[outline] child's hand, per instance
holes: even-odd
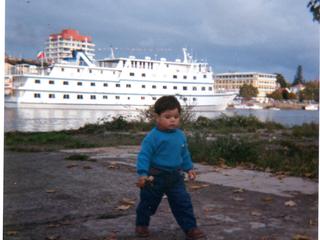
[[[143,176],[139,177],[137,184],[136,182],[137,187],[142,188],[146,185],[147,182],[151,183],[153,181],[154,177],[152,176]]]
[[[191,180],[195,180],[196,178],[196,172],[194,170],[190,170],[189,172],[188,170],[188,178]]]

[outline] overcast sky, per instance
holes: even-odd
[[[71,28],[79,30],[80,34],[92,36],[96,49],[97,58],[109,57],[109,46],[117,47],[116,56],[125,56],[132,55],[141,56],[147,55],[153,58],[165,57],[172,60],[182,57],[182,47],[187,47],[199,61],[203,59],[211,65],[216,73],[235,71],[256,71],[270,73],[281,73],[288,81],[292,83],[298,65],[302,65],[305,80],[319,79],[319,24],[312,21],[312,15],[306,7],[309,0],[158,0],[34,0],[6,0],[5,33],[5,53],[13,56],[28,58],[35,58],[36,54],[45,47],[45,42],[51,33],[59,33],[62,29]],[[146,52],[138,51],[133,49],[150,49]]]

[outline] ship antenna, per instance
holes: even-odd
[[[183,61],[184,63],[188,63],[188,56],[187,49],[186,48],[182,48],[184,58]]]

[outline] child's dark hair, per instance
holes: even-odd
[[[154,105],[154,109],[155,113],[160,114],[167,110],[172,110],[177,108],[180,114],[181,112],[181,106],[179,102],[176,97],[172,95],[167,95],[169,96],[163,96],[158,99],[155,103]]]

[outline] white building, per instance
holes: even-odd
[[[265,98],[267,94],[271,93],[277,89],[276,76],[275,74],[264,73],[254,72],[235,72],[233,73],[221,73],[215,75],[215,89],[219,91],[239,91],[240,87],[245,84],[255,86],[258,90],[258,98]]]
[[[54,62],[58,62],[62,59],[68,57],[72,57],[72,50],[80,50],[84,51],[87,56],[91,59],[93,59],[95,55],[94,51],[95,44],[92,43],[92,38],[89,36],[82,36],[77,30],[69,29],[64,29],[61,33],[55,34],[50,34],[49,38],[47,41],[45,50],[46,58],[49,60],[53,60]]]

